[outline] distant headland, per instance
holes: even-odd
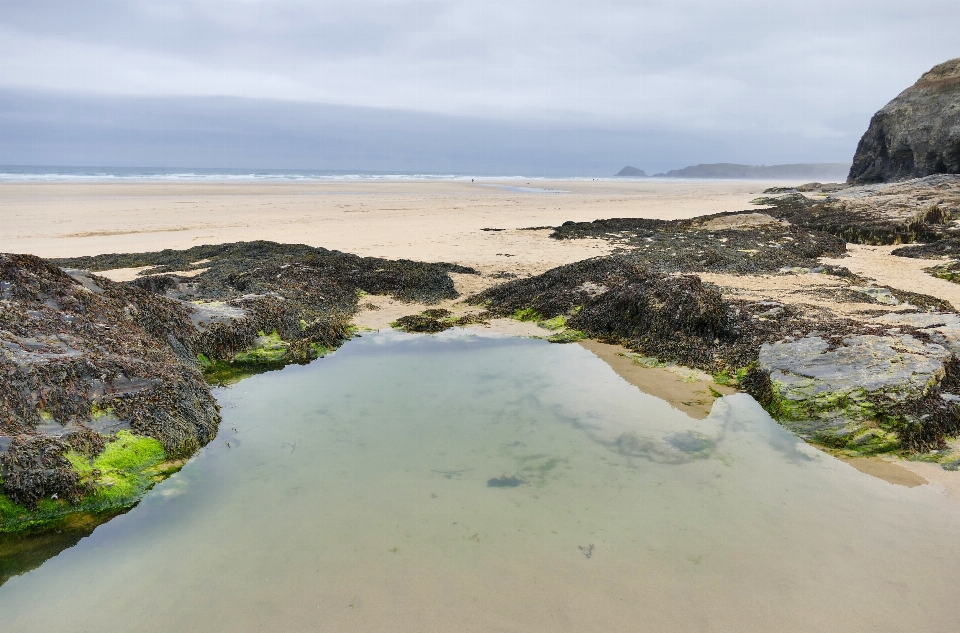
[[[679,178],[753,179],[799,179],[844,182],[850,167],[850,163],[807,163],[761,166],[746,165],[727,163],[717,163],[713,164],[700,164],[653,175],[652,177]],[[645,171],[628,166],[615,175],[621,177],[646,177]]]

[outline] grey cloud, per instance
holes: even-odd
[[[11,90],[136,97],[230,97],[371,108],[500,121],[519,126],[551,125],[558,129],[617,129],[718,139],[731,148],[755,138],[755,163],[771,153],[763,139],[795,137],[804,148],[816,146],[831,161],[838,143],[851,155],[861,131],[849,121],[863,121],[933,64],[960,54],[954,31],[960,20],[960,4],[952,0],[842,0],[820,1],[674,0],[669,2],[452,0],[443,2],[394,1],[174,0],[0,0],[0,86]]]
[[[378,171],[396,173],[457,173],[481,175],[610,176],[628,163],[654,173],[696,162],[844,162],[850,157],[843,139],[810,140],[760,130],[731,135],[721,132],[667,132],[653,128],[629,128],[525,123],[379,109],[219,97],[128,97],[79,95],[0,89],[0,165],[79,165],[167,167],[212,167]]]

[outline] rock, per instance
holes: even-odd
[[[646,177],[647,175],[644,171],[634,167],[630,166],[625,166],[621,171],[616,174],[617,177]]]
[[[769,373],[773,401],[771,405],[781,423],[805,438],[836,447],[849,448],[862,452],[877,452],[898,447],[902,427],[921,424],[923,414],[913,406],[938,389],[952,358],[951,351],[942,345],[926,342],[907,334],[886,335],[851,335],[835,346],[818,335],[761,345],[758,365]]]
[[[849,183],[873,183],[908,179],[941,173],[960,174],[960,57],[938,65],[923,75],[915,84],[904,91],[874,115],[866,132],[860,140],[848,177]]]
[[[132,286],[72,270],[65,272],[43,260],[32,256],[0,254],[0,275],[9,290],[0,303],[0,436],[53,436],[67,440],[76,433],[85,433],[121,419],[137,432],[158,439],[172,456],[209,441],[215,435],[220,416],[215,402],[196,365],[196,357],[187,350],[194,334],[188,307]],[[179,356],[171,341],[187,353]],[[9,491],[12,483],[4,476],[4,487]]]
[[[854,243],[882,245],[948,240],[954,243],[960,230],[955,221],[960,215],[960,174],[935,174],[900,182],[853,185],[826,194],[807,196],[795,192],[775,197],[765,196],[751,202],[774,207],[763,211],[767,215],[812,231],[822,231]],[[893,254],[906,255],[903,248]]]
[[[931,341],[939,344],[952,351],[954,355],[960,356],[960,315],[953,313],[924,313],[904,314],[892,313],[873,319],[873,322],[888,325],[900,325],[915,328],[929,337]]]

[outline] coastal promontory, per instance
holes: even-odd
[[[874,115],[867,130],[859,142],[847,182],[861,184],[902,180],[943,173],[952,174],[960,173],[960,57],[940,64],[923,74],[916,83],[902,92]]]

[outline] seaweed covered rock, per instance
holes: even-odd
[[[628,252],[648,270],[668,273],[681,272],[708,272],[746,274],[771,273],[785,268],[816,267],[820,257],[838,257],[845,253],[844,240],[819,229],[816,225],[804,226],[794,225],[766,212],[743,211],[732,213],[724,213],[687,220],[662,220],[635,218],[617,218],[583,222],[566,222],[554,230],[550,237],[558,240],[587,238],[602,239],[615,244],[620,250]]]
[[[632,258],[617,256],[593,258],[558,267],[536,276],[513,280],[490,288],[470,298],[470,302],[476,304],[487,303],[491,313],[500,316],[510,316],[525,310],[537,320],[551,318],[571,313],[574,307],[582,306],[593,297],[605,293],[611,288],[654,277],[661,278],[665,275],[650,272],[642,261]]]
[[[882,184],[853,186],[812,197],[807,197],[798,193],[755,199],[754,203],[773,206],[764,213],[804,230],[824,232],[848,242],[875,245],[901,244],[915,242],[933,242],[956,237],[959,230],[955,222],[960,216],[960,175],[934,175],[908,181]]]
[[[955,434],[960,428],[957,406],[940,397],[939,388],[950,366],[952,354],[946,347],[905,334],[857,335],[832,341],[816,336],[763,344],[759,356],[759,367],[768,372],[772,394],[771,408],[781,422],[802,436],[830,446],[849,448],[862,452],[879,452],[907,444],[907,448],[922,450],[941,447],[945,434]],[[938,416],[937,424],[931,426],[933,416]]]
[[[27,435],[25,434],[14,437],[7,450],[0,458],[0,473],[3,483],[3,490],[13,502],[29,507],[35,507],[42,498],[49,495],[54,495],[69,501],[77,501],[80,497],[79,476],[66,456],[70,448],[67,443],[57,438]]]
[[[646,337],[694,336],[711,341],[722,333],[726,324],[727,308],[718,290],[704,285],[697,276],[682,276],[644,275],[616,288],[590,298],[569,322],[573,327],[593,333],[609,333],[628,339]]]
[[[188,436],[203,444],[214,436],[219,420],[217,407],[197,367],[178,356],[174,347],[188,348],[194,331],[187,307],[137,288],[77,272],[70,274],[34,256],[0,254],[0,435],[35,433],[48,426],[52,433],[68,439],[73,434],[131,425],[135,431],[152,435],[174,453]],[[133,409],[139,415],[117,417]]]
[[[579,311],[568,320],[569,326],[600,339],[625,341],[633,347],[647,352],[655,350],[657,356],[697,366],[711,366],[714,362],[720,337],[727,338],[729,308],[716,288],[706,286],[696,276],[668,276],[647,274],[588,299]]]
[[[35,256],[0,254],[0,471],[4,495],[14,503],[30,508],[46,497],[59,499],[48,515],[71,510],[61,504],[78,502],[88,491],[70,457],[96,456],[117,432],[126,430],[158,441],[165,455],[188,455],[214,438],[220,419],[218,407],[193,359],[177,353],[189,349],[194,332],[189,307],[140,289],[77,271],[64,271]],[[4,515],[0,529],[6,529],[11,517]]]
[[[198,246],[189,249],[127,254],[115,254],[53,260],[60,266],[96,271],[132,267],[151,267],[140,274],[145,278],[138,283],[150,285],[153,292],[170,290],[170,282],[155,280],[148,276],[179,272],[199,273],[190,277],[189,291],[207,300],[228,300],[245,294],[286,293],[293,290],[314,289],[315,294],[324,296],[327,305],[352,313],[355,305],[355,291],[360,290],[372,294],[389,294],[400,300],[433,303],[458,296],[449,273],[478,274],[475,269],[447,263],[433,263],[366,257],[300,244],[282,244],[265,241]]]
[[[906,89],[874,115],[858,145],[848,177],[848,183],[869,183],[901,180],[941,173],[960,174],[960,57],[938,65],[922,75],[914,85]]]
[[[702,283],[698,277],[670,275],[649,270],[644,260],[630,255],[616,255],[590,259],[556,268],[534,277],[511,281],[489,289],[469,299],[472,303],[484,303],[492,314],[542,322],[549,326],[551,321],[562,320],[565,327],[599,339],[622,343],[645,354],[713,371],[726,367],[730,359],[740,357],[733,349],[743,329],[738,322],[752,318],[753,313],[770,311],[768,306],[746,304],[741,307],[724,301],[717,288]]]
[[[458,296],[450,273],[476,274],[476,270],[451,264],[368,258],[310,246],[259,241],[201,246],[181,251],[169,250],[150,253],[117,254],[57,260],[60,265],[95,270],[147,266],[131,284],[188,306],[196,332],[185,355],[200,355],[205,375],[214,383],[229,383],[250,374],[311,360],[338,346],[349,337],[349,322],[362,293],[389,294],[400,300],[433,303]]]

